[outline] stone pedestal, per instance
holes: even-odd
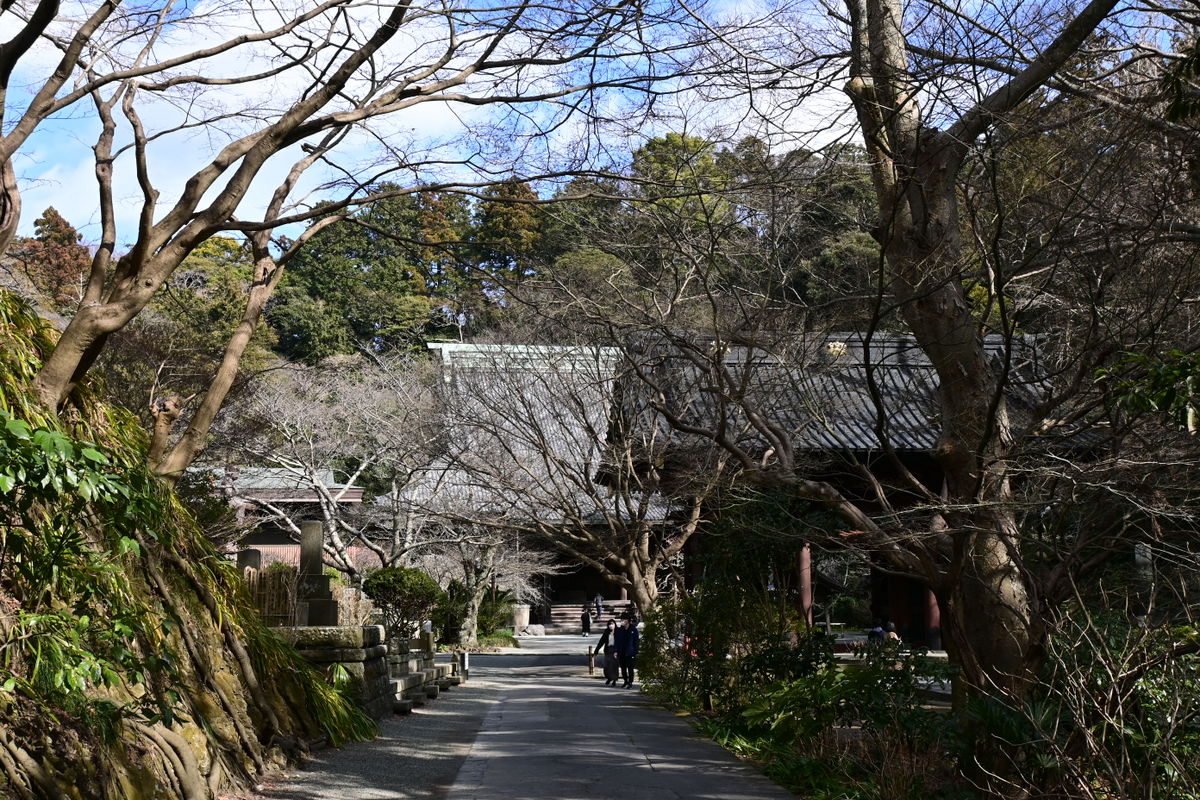
[[[513,606],[513,616],[512,623],[514,635],[519,635],[530,625],[530,606],[526,604],[517,604]]]

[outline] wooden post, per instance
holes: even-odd
[[[930,649],[941,650],[942,646],[940,631],[940,609],[936,595],[930,588],[926,590],[926,626],[927,644]]]
[[[798,570],[800,601],[800,609],[801,617],[805,626],[810,628],[814,625],[813,608],[813,594],[811,556],[811,547],[806,543],[801,549],[798,559]]]

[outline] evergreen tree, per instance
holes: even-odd
[[[361,348],[379,352],[410,348],[422,341],[433,317],[428,288],[417,262],[420,249],[420,210],[409,197],[380,200],[348,219],[333,223],[312,237],[289,265],[282,285],[267,317],[279,336],[279,351],[289,358],[311,364],[336,353],[349,353]]]
[[[66,310],[77,304],[82,294],[82,288],[90,266],[91,256],[88,248],[80,243],[83,236],[51,205],[35,222],[35,236],[15,240],[9,251],[34,286],[52,306],[59,310]]]

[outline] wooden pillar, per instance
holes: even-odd
[[[925,627],[928,648],[938,650],[942,649],[942,644],[940,632],[940,609],[936,595],[931,589],[926,589]]]
[[[807,628],[814,624],[813,611],[813,592],[812,579],[811,548],[806,543],[802,548],[798,557],[799,598],[801,618]]]

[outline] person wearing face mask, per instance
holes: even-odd
[[[620,665],[621,676],[623,680],[622,688],[631,688],[635,677],[635,671],[636,659],[640,644],[640,636],[635,619],[628,617],[622,619],[614,634],[615,649]]]
[[[615,636],[617,625],[615,621],[610,619],[607,623],[594,649],[592,654],[603,654],[604,658],[603,665],[603,671],[606,686],[615,686],[618,679],[618,667],[619,661],[616,653]]]

